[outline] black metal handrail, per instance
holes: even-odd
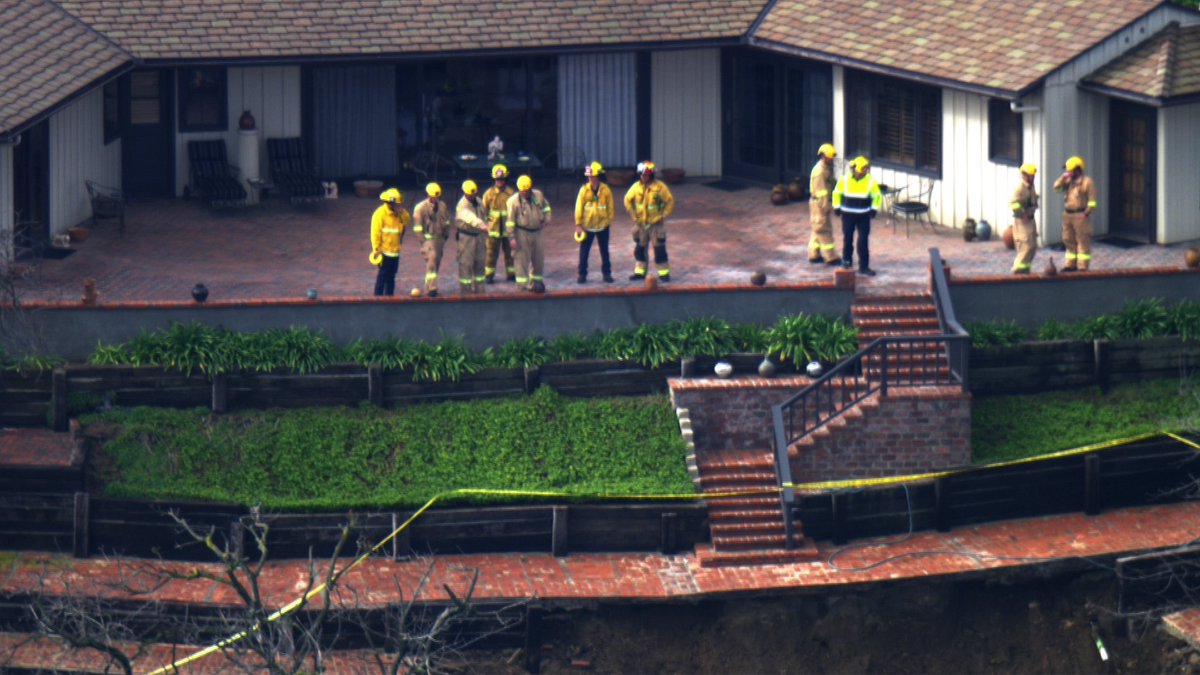
[[[890,336],[878,338],[828,371],[807,387],[772,408],[776,473],[782,487],[780,497],[784,519],[786,548],[793,547],[792,504],[795,498],[788,449],[794,444],[875,393],[886,397],[889,387],[960,386],[964,392],[968,390],[968,364],[970,337],[957,321],[953,310],[942,260],[937,248],[931,248],[931,291],[939,320],[941,335]],[[905,370],[895,368],[898,363],[905,363]]]

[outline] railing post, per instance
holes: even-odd
[[[888,366],[889,342],[885,340],[881,345],[881,350],[882,354],[880,370],[881,374],[881,396],[888,396]]]
[[[774,431],[775,461],[777,477],[780,483],[780,503],[785,529],[785,548],[790,549],[794,547],[794,526],[791,505],[794,500],[794,490],[790,487],[792,479],[788,454],[788,441],[784,426],[782,405],[776,405],[771,407]]]

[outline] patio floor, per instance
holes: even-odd
[[[197,281],[209,287],[212,299],[237,300],[298,299],[315,287],[322,298],[370,296],[376,269],[368,264],[370,215],[380,202],[347,194],[316,208],[296,207],[273,197],[254,207],[215,213],[197,200],[146,201],[130,204],[124,235],[119,235],[112,221],[103,221],[69,258],[40,260],[18,284],[21,301],[78,302],[84,279],[95,278],[100,302],[186,300]],[[753,270],[763,269],[773,281],[805,282],[830,280],[832,268],[807,263],[808,209],[806,201],[775,208],[769,202],[767,189],[754,187],[728,192],[692,181],[672,187],[678,205],[668,227],[672,285],[690,287],[745,282]],[[1008,274],[1013,256],[995,236],[991,242],[964,242],[959,231],[939,226],[932,232],[914,223],[908,237],[901,221],[894,232],[886,217],[876,218],[871,238],[872,266],[880,275],[873,279],[859,278],[860,292],[919,289],[927,286],[928,248],[938,247],[958,278]],[[572,237],[575,184],[547,188],[555,213],[546,235],[546,284],[550,294],[600,288],[599,255],[593,250],[588,285],[575,284],[577,247]],[[1182,244],[1124,249],[1098,242],[1093,269],[1104,270],[1182,265]],[[636,283],[627,280],[633,266],[629,221],[619,206],[611,247],[616,288]],[[411,235],[402,251],[397,295],[422,284],[424,264]],[[457,294],[457,272],[450,241],[441,269],[442,295]],[[515,293],[515,285],[498,281],[487,293]],[[1035,272],[1043,268],[1048,251],[1042,250],[1034,263]],[[409,208],[420,192],[406,190]],[[1052,253],[1061,267],[1063,253]],[[619,202],[624,189],[615,190]]]

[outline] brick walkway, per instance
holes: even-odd
[[[9,467],[20,468],[33,467],[51,469],[68,468],[73,466],[83,458],[75,452],[77,447],[71,434],[54,432],[48,429],[0,429],[0,470]]]
[[[146,201],[130,205],[125,235],[119,237],[113,224],[105,221],[68,259],[40,261],[21,283],[22,300],[78,302],[84,278],[96,278],[100,301],[189,300],[192,285],[203,281],[210,289],[212,299],[300,299],[311,286],[323,297],[363,297],[371,294],[375,270],[367,262],[370,215],[379,202],[349,195],[310,211],[273,199],[243,210],[214,213],[195,200]],[[831,269],[807,263],[808,203],[770,206],[766,189],[752,187],[730,193],[694,182],[675,186],[678,208],[668,227],[673,285],[692,286],[746,282],[751,271],[762,268],[771,279],[797,282],[830,280]],[[937,246],[958,276],[1004,275],[1010,270],[1012,256],[996,238],[987,243],[964,243],[958,231],[940,227],[932,233],[915,224],[906,239],[902,223],[894,234],[886,218],[878,218],[873,228],[871,266],[881,273],[874,279],[859,280],[865,291],[909,289],[927,285],[928,248]],[[575,284],[577,246],[572,239],[574,186],[564,186],[557,198],[553,186],[548,190],[555,216],[546,235],[546,283],[551,293],[628,286],[633,263],[628,221],[620,208],[611,243],[616,283],[610,287],[599,282],[599,254],[593,250],[588,286]],[[1183,245],[1138,247],[1125,250],[1099,243],[1095,250],[1095,269],[1125,269],[1182,265]],[[418,286],[425,269],[411,236],[402,254],[397,293]],[[456,292],[456,267],[451,253],[441,267],[444,291]],[[514,293],[513,285],[498,283],[489,292]],[[1045,266],[1046,253],[1040,253],[1034,269]],[[408,189],[409,206],[419,193]]]

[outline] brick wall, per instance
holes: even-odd
[[[969,464],[971,460],[971,428],[970,397],[956,388],[892,388],[886,398],[875,394],[861,405],[862,415],[831,426],[828,434],[818,434],[811,444],[800,444],[792,460],[793,481],[797,482],[904,475],[932,471]]]
[[[971,432],[970,397],[954,387],[927,387],[919,388],[890,388],[888,397],[872,396],[850,413],[837,418],[796,449],[792,463],[793,479],[798,482],[911,474],[969,464],[971,460]],[[772,428],[770,409],[811,382],[807,377],[795,376],[767,380],[752,377],[723,380],[707,379],[670,379],[669,384],[674,406],[688,409],[698,453],[744,448],[771,449]]]

